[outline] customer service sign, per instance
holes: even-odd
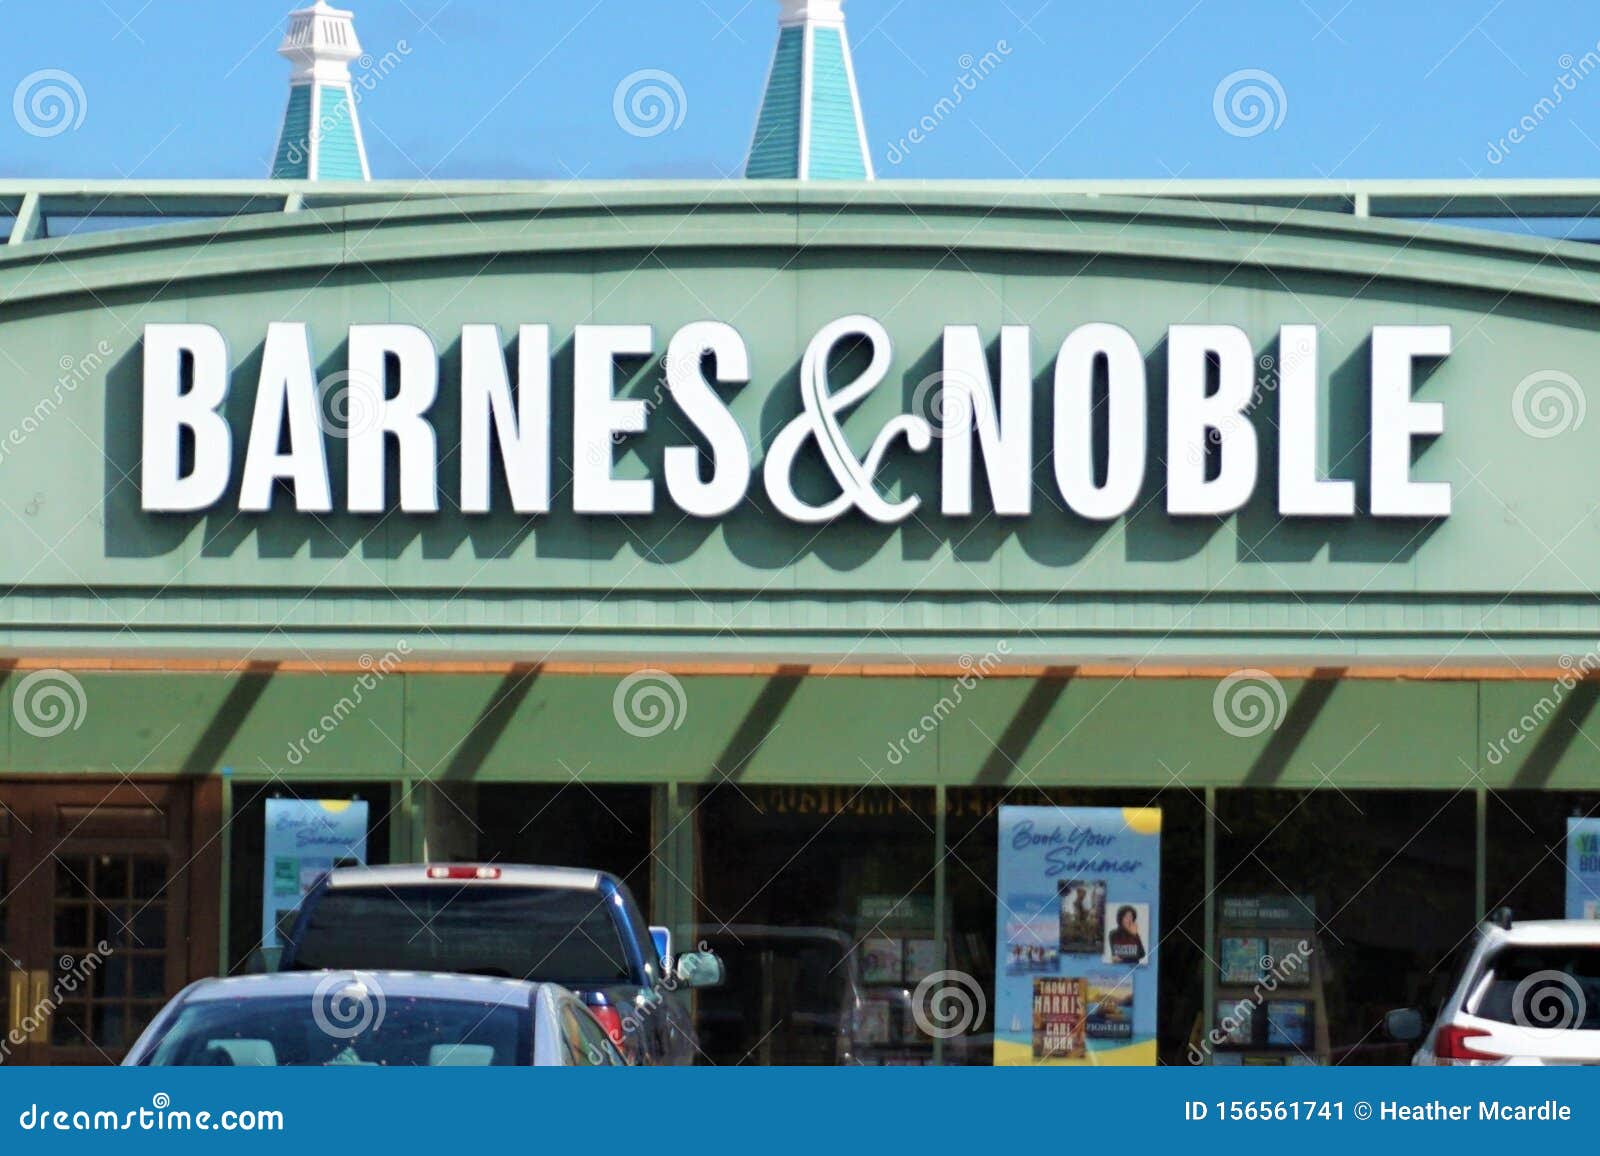
[[[1245,330],[1228,324],[1175,324],[1165,331],[1162,351],[1144,348],[1119,325],[1092,320],[1061,336],[1018,326],[946,325],[933,404],[844,426],[886,382],[899,394],[908,371],[886,326],[871,317],[851,314],[821,327],[805,347],[789,418],[759,431],[735,416],[730,401],[752,387],[752,350],[736,327],[715,319],[686,325],[664,338],[650,324],[577,325],[569,358],[553,359],[551,326],[470,324],[459,330],[459,355],[445,363],[430,332],[401,324],[351,325],[337,372],[318,361],[307,323],[271,323],[250,380],[233,366],[224,334],[206,324],[151,324],[144,329],[140,493],[144,512],[289,510],[305,515],[502,511],[536,518],[562,501],[579,515],[642,516],[667,508],[691,519],[718,519],[757,497],[775,517],[797,524],[827,523],[850,513],[890,526],[927,512],[958,519],[989,510],[1004,518],[1026,518],[1046,499],[1089,521],[1110,522],[1128,516],[1156,478],[1172,517],[1218,516],[1238,511],[1275,475],[1276,511],[1285,518],[1356,519],[1358,482],[1368,493],[1360,517],[1441,519],[1451,514],[1452,484],[1414,477],[1415,450],[1446,428],[1443,402],[1416,400],[1420,373],[1452,353],[1452,330],[1442,325],[1379,325],[1370,331],[1368,437],[1362,478],[1343,476],[1329,462],[1318,326],[1283,324],[1270,376]],[[617,462],[655,424],[670,428],[671,444],[651,461],[652,477],[624,476]],[[659,399],[620,393],[625,365],[657,360],[662,367]],[[884,475],[923,458],[937,463],[937,492],[905,492]],[[1258,413],[1267,392],[1275,393],[1275,461],[1268,461]],[[341,412],[330,421],[324,397],[330,377],[339,385]],[[796,482],[820,466],[821,487]],[[1161,394],[1153,387],[1152,365],[1160,366]]]
[[[994,1064],[999,1065],[1154,1065],[1157,1061],[1157,1009],[1160,932],[1160,844],[1162,817],[1160,809],[1002,807],[999,816],[998,905],[995,993]]]

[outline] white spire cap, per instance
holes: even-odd
[[[843,10],[844,0],[781,0],[780,25],[786,27],[804,25],[842,27],[845,22]]]
[[[288,34],[277,51],[294,65],[290,83],[309,82],[349,85],[351,81],[349,64],[363,54],[355,32],[353,12],[334,8],[324,0],[317,0],[312,6],[291,13]]]

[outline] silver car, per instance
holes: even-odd
[[[484,977],[389,971],[322,971],[201,980],[175,996],[140,1037],[124,1061],[124,1066],[298,1067],[317,1066],[457,1067],[522,1066],[623,1066],[626,1062],[598,1022],[574,995],[558,985]]]
[[[1424,1011],[1412,1008],[1390,1013],[1386,1028],[1393,1039],[1421,1045],[1412,1063],[1421,1066],[1541,1066],[1600,1065],[1600,920],[1514,921],[1504,909],[1482,925],[1466,947],[1430,1029]]]

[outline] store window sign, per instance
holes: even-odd
[[[366,864],[369,804],[359,800],[325,801],[278,798],[266,800],[266,820],[262,948],[281,948],[281,932],[310,888],[329,870],[344,863]]]
[[[994,1063],[998,1066],[1154,1065],[1157,1061],[1157,1007],[1160,930],[1160,844],[1162,817],[1160,809],[1001,807],[999,816],[998,909],[996,953]]]
[[[994,335],[964,324],[943,330],[939,427],[917,412],[892,416],[858,454],[842,428],[847,415],[892,379],[894,343],[883,323],[852,315],[825,326],[809,343],[800,369],[799,414],[778,431],[759,470],[759,483],[779,516],[796,524],[823,524],[855,510],[880,524],[898,524],[919,511],[922,495],[890,496],[881,473],[895,455],[940,455],[940,512],[949,518],[973,515],[981,476],[997,515],[1027,518],[1037,501],[1032,471],[1048,436],[1060,500],[1086,520],[1115,521],[1132,511],[1154,468],[1164,469],[1168,513],[1182,518],[1226,515],[1241,509],[1256,492],[1262,471],[1261,444],[1251,411],[1258,398],[1257,355],[1245,330],[1224,324],[1176,324],[1166,332],[1166,444],[1149,445],[1147,356],[1125,328],[1095,321],[1071,331],[1054,354],[1052,430],[1033,428],[1037,333],[1025,325],[1001,328],[994,371],[986,344]],[[201,512],[220,504],[233,479],[236,448],[242,452],[241,512],[268,512],[285,482],[300,513],[383,514],[390,506],[387,447],[398,446],[398,506],[413,515],[440,511],[439,440],[432,415],[442,405],[440,358],[432,335],[412,325],[378,324],[349,327],[344,406],[348,469],[339,493],[329,472],[328,430],[308,325],[284,322],[268,326],[248,429],[235,430],[223,410],[235,383],[227,343],[219,330],[204,324],[151,324],[144,331],[141,494],[146,512]],[[666,448],[659,479],[616,476],[617,447],[649,430],[651,407],[644,399],[618,397],[618,361],[663,355],[651,325],[579,325],[574,336],[571,502],[580,515],[649,515],[661,494],[688,517],[719,519],[744,502],[758,479],[749,438],[721,394],[750,385],[751,349],[732,325],[706,320],[677,330],[664,350],[666,394],[703,443]],[[548,513],[553,493],[551,328],[522,325],[511,357],[499,326],[473,323],[460,332],[460,483],[450,502],[468,515],[489,514],[496,466],[518,515]],[[1444,405],[1414,400],[1417,368],[1452,353],[1449,326],[1399,325],[1373,328],[1370,343],[1370,515],[1438,519],[1451,514],[1452,485],[1411,476],[1415,443],[1444,432]],[[1278,510],[1283,517],[1350,518],[1357,516],[1355,480],[1321,475],[1317,462],[1326,460],[1318,327],[1283,325],[1273,387],[1279,395]],[[795,464],[815,451],[826,465],[835,492],[820,502],[796,493]],[[861,344],[869,362],[852,380],[834,380],[830,364],[846,342]],[[1103,442],[1095,438],[1095,413],[1103,402],[1110,420]]]
[[[1600,818],[1573,817],[1569,821],[1567,852],[1567,919],[1600,919]]]

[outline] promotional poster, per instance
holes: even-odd
[[[280,798],[267,800],[262,947],[269,948],[281,947],[280,921],[288,918],[298,907],[302,898],[323,874],[342,863],[366,863],[369,805],[366,801],[339,800],[323,801]]]
[[[1567,919],[1594,919],[1600,916],[1600,818],[1570,818],[1568,828],[1567,859]]]
[[[994,1061],[997,1066],[1148,1065],[1156,1064],[1161,811],[1157,809],[1001,807],[998,879],[1000,898],[996,958],[1004,961],[996,976]]]

